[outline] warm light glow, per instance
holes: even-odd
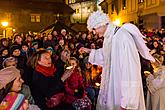
[[[13,29],[13,32],[17,31],[15,30],[17,29]]]
[[[100,85],[100,83],[95,83],[95,85],[99,87]]]
[[[89,8],[87,11],[89,14],[91,12]]]
[[[120,26],[121,22],[120,19],[116,19],[113,23],[118,26]]]
[[[4,26],[4,27],[8,26],[8,22],[1,22],[2,26]]]

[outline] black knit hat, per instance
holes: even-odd
[[[8,50],[8,49],[4,47],[0,47],[0,56],[4,50]]]
[[[24,42],[20,45],[22,46],[20,47],[25,46],[29,47],[27,42]]]
[[[14,50],[19,49],[20,51],[20,46],[18,45],[15,45],[11,46],[10,50],[10,54],[12,54]]]

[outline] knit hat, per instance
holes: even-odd
[[[18,45],[13,45],[10,49],[10,51],[11,55],[14,51],[14,50],[19,49],[20,51],[20,46]]]
[[[4,50],[9,50],[7,48],[3,47],[1,47],[0,50],[0,56],[2,54]]]
[[[33,41],[32,44],[32,46],[37,45],[39,43],[37,41]]]
[[[6,65],[7,64],[8,64],[12,62],[16,62],[17,63],[18,62],[16,58],[13,57],[10,57],[6,58],[2,63],[2,65],[5,69]]]
[[[52,47],[51,48],[50,46],[45,49],[48,50],[49,50],[53,52],[54,51]]]
[[[67,30],[63,29],[62,28],[61,33],[66,32],[66,31]]]
[[[93,28],[96,28],[104,25],[110,22],[110,20],[107,14],[103,13],[102,11],[98,10],[98,11],[91,13],[91,14],[88,19],[87,22],[87,27],[90,32]]]
[[[78,43],[76,46],[78,50],[82,47],[83,47],[85,46],[81,43]]]
[[[0,89],[4,88],[6,85],[15,79],[20,75],[20,71],[17,69],[15,68],[17,67],[11,66],[6,68],[5,68],[1,70],[0,71]]]
[[[23,42],[21,46],[25,46],[29,47],[27,42]]]

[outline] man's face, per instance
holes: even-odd
[[[104,34],[106,30],[106,25],[101,26],[96,28],[93,28],[93,33],[99,36],[100,37],[102,37]]]

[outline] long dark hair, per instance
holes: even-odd
[[[7,84],[6,87],[1,89],[0,92],[0,104],[2,102],[6,95],[10,92],[13,85],[15,78],[14,80]]]

